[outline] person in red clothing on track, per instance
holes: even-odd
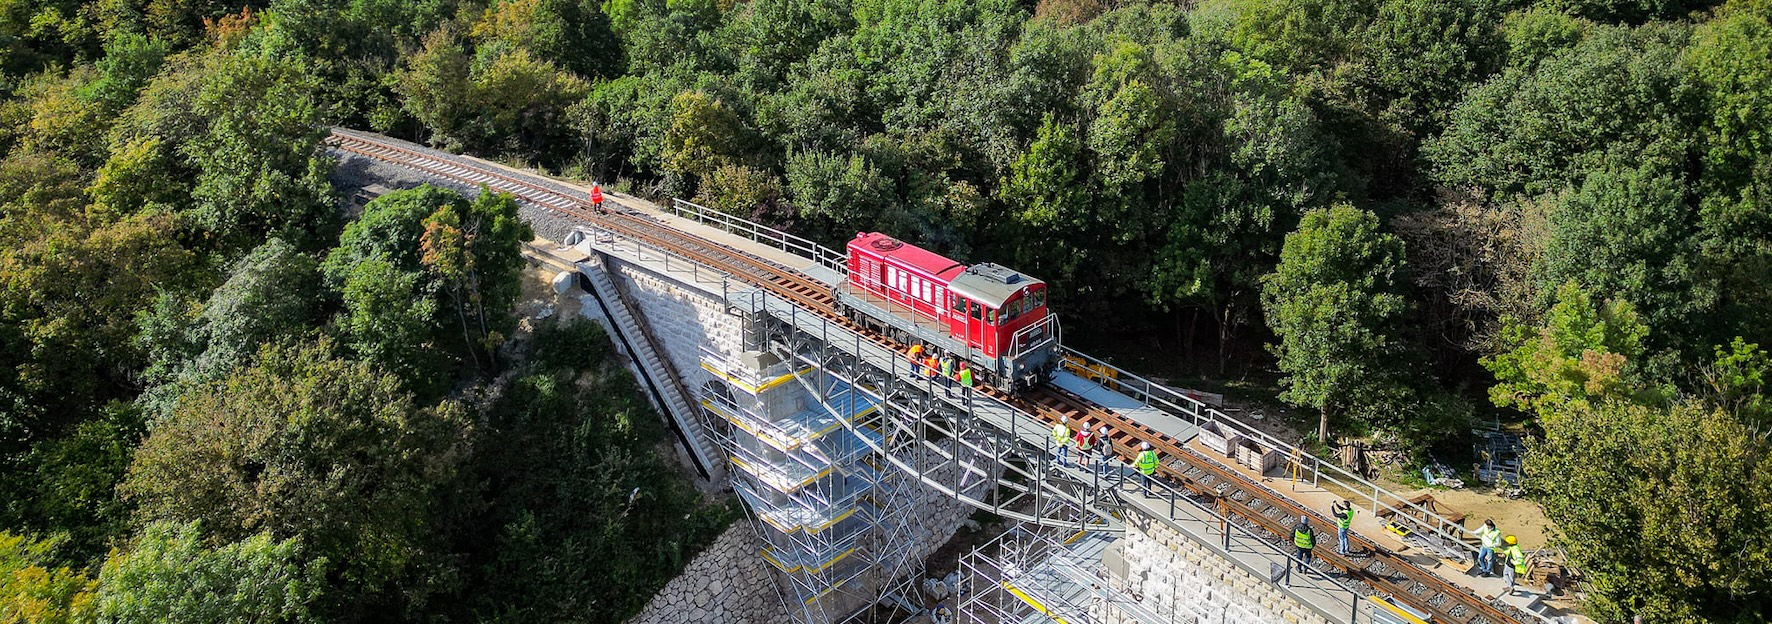
[[[604,196],[599,183],[594,182],[589,193],[589,199],[595,211],[599,213],[605,213],[603,206]]]

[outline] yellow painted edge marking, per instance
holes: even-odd
[[[1087,532],[1080,531],[1075,534],[1066,540],[1065,540],[1064,544],[1069,545],[1073,543],[1087,535]]]
[[[878,410],[877,405],[845,418],[840,418],[825,428],[810,435],[810,437],[816,438],[827,434],[841,426],[847,421],[851,421],[868,415]]]
[[[1395,605],[1383,598],[1373,597],[1371,601],[1383,607],[1388,611],[1400,617],[1404,618],[1407,623],[1412,624],[1429,624],[1424,620],[1420,619]]]
[[[775,378],[759,387],[758,386],[757,392],[765,391],[791,381],[793,378],[811,371],[812,367],[808,366],[800,369],[792,373],[782,375]]]
[[[765,547],[760,552],[761,556],[776,567],[786,573],[791,573],[802,568],[802,566],[796,565],[790,568],[771,555],[771,549]]]
[[[844,579],[807,599],[803,601],[803,605],[809,605],[813,602],[833,592],[847,583],[849,579]]]
[[[736,386],[750,394],[754,395],[791,381],[794,377],[811,371],[812,367],[806,367],[793,372],[774,377],[759,386],[754,386],[726,372],[712,366],[707,361],[701,361],[701,367],[711,373]]]
[[[1026,603],[1033,607],[1042,614],[1052,618],[1061,624],[1069,624],[1067,621],[1052,614],[1050,610],[1040,602],[1022,591],[1006,581],[999,584],[1008,591]]]
[[[810,528],[809,531],[813,533],[820,532],[846,519],[858,511],[858,508],[850,508],[849,510],[827,522],[816,527]]]
[[[834,468],[828,466],[819,472],[796,484],[789,484],[784,488],[770,475],[765,474],[761,470],[735,456],[731,456],[730,461],[746,472],[751,474],[771,487],[785,494],[792,494],[805,487],[827,476],[833,472]]]
[[[851,548],[833,557],[828,561],[814,568],[807,568],[800,566],[808,573],[818,573],[836,564],[854,552],[856,548]]]
[[[784,452],[789,452],[797,450],[801,444],[784,442],[771,434],[759,431],[749,425],[747,420],[731,413],[723,407],[709,399],[703,399],[701,404],[735,426],[759,439],[773,447]]]

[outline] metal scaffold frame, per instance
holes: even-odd
[[[960,558],[960,600],[956,612],[961,624],[995,624],[1011,622],[1137,622],[1143,624],[1220,624],[1221,619],[1208,619],[1190,605],[1178,602],[1168,605],[1168,613],[1159,614],[1146,605],[1108,571],[1096,544],[1090,544],[1091,534],[1061,532],[1021,524]]]
[[[908,527],[913,509],[907,480],[884,467],[874,449],[883,439],[865,445],[857,436],[878,436],[848,424],[878,409],[872,401],[859,400],[846,384],[830,380],[817,371],[758,354],[742,363],[704,347],[701,365],[716,377],[703,388],[701,404],[710,429],[733,465],[733,488],[744,502],[748,518],[764,545],[759,553],[780,580],[785,610],[798,623],[840,622],[864,619],[869,605],[886,596],[902,596],[919,562],[913,558]],[[832,405],[833,397],[849,397],[843,410]]]

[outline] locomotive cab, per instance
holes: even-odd
[[[982,263],[968,268],[950,282],[951,304],[955,313],[950,318],[950,330],[997,364],[991,372],[1016,390],[1045,381],[1057,363],[1052,346],[1057,337],[1056,325],[1046,306],[1046,284],[1001,265]]]

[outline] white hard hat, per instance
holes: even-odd
[[[1149,450],[1151,445],[1147,442],[1141,442],[1141,450]]]
[[[1108,428],[1104,425],[1099,428],[1098,432],[1104,435],[1108,433]]]
[[[1068,422],[1068,419],[1069,420],[1067,415],[1061,415],[1061,423],[1064,422]]]

